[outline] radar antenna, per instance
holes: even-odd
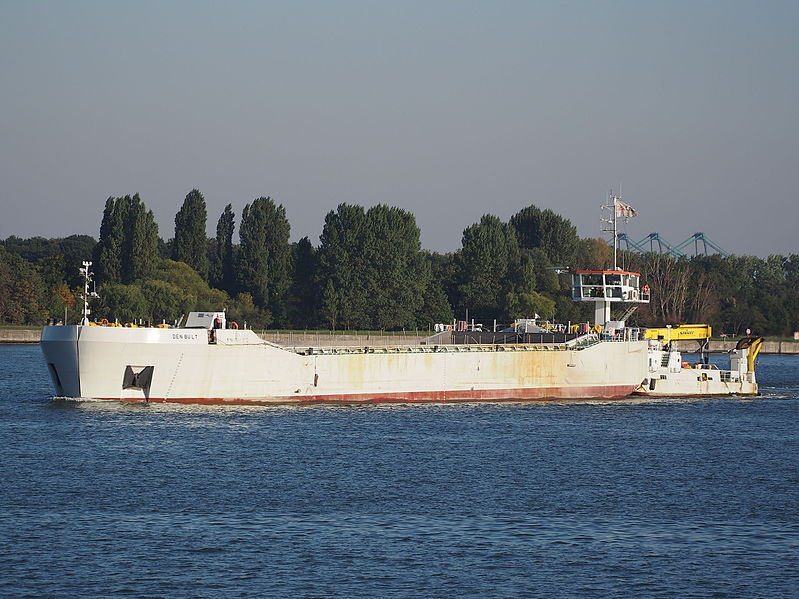
[[[608,204],[602,206],[602,210],[609,210],[611,215],[606,218],[601,217],[600,221],[604,223],[610,228],[603,228],[602,232],[612,233],[613,239],[613,270],[618,270],[617,259],[618,243],[617,222],[619,218],[623,219],[625,223],[631,218],[637,215],[637,212],[629,205],[621,201],[621,195],[615,195],[611,189],[609,195]]]

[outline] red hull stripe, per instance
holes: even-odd
[[[753,392],[751,393],[740,391],[717,393],[660,393],[635,391],[632,395],[636,396],[647,397],[668,398],[672,397],[681,398],[705,398],[729,396],[759,396],[760,392]]]
[[[261,398],[99,398],[107,400],[139,402],[144,401],[166,403],[201,404],[212,405],[295,405],[318,404],[358,404],[381,403],[442,403],[475,402],[562,400],[619,399],[629,396],[638,385],[617,385],[611,386],[573,387],[490,390],[471,390],[425,391],[390,393],[371,393],[272,397]]]

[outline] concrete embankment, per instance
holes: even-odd
[[[417,345],[426,337],[412,334],[404,335],[361,334],[357,335],[332,334],[328,332],[312,333],[290,332],[288,333],[260,333],[259,337],[269,342],[289,347],[334,346],[377,346],[400,345]],[[0,329],[0,344],[12,344],[39,343],[41,329]],[[778,354],[799,355],[799,341],[764,341],[761,351],[764,354]],[[713,351],[728,351],[735,348],[737,340],[726,341],[711,340],[709,349]],[[693,341],[678,341],[677,346],[680,351],[691,352],[697,350],[697,343]]]
[[[761,350],[761,354],[799,354],[799,342],[795,341],[764,341]],[[709,344],[708,349],[715,352],[724,351],[729,351],[736,348],[737,340],[731,341],[711,340]],[[686,353],[695,352],[699,344],[695,341],[677,341],[675,343],[678,350]]]
[[[20,344],[29,343],[38,343],[40,339],[41,329],[0,329],[0,343],[16,343]]]

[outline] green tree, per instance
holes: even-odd
[[[75,288],[82,285],[82,278],[78,270],[83,261],[92,259],[93,249],[96,245],[97,241],[89,235],[72,235],[59,240],[59,251],[63,258],[62,262],[63,266],[62,280],[71,288]]]
[[[574,253],[577,249],[579,240],[576,229],[572,223],[549,209],[542,210],[533,205],[523,209],[511,217],[510,223],[517,233],[520,247],[525,248],[541,248],[555,265],[561,266],[573,266]]]
[[[216,287],[232,294],[236,291],[236,285],[235,260],[233,238],[235,226],[235,215],[232,209],[232,205],[228,203],[218,221],[216,231],[216,239],[213,266],[212,284]]]
[[[460,262],[460,257],[461,249],[453,253],[443,253],[423,251],[423,254],[431,266],[431,280],[438,284],[445,294],[451,311],[453,306],[461,306],[459,291],[458,270]],[[438,320],[434,322],[448,322]]]
[[[186,294],[174,284],[161,280],[150,279],[141,283],[140,288],[147,304],[147,319],[149,323],[157,324],[163,322],[171,324],[178,320],[181,314],[185,314],[195,309],[196,297]]]
[[[326,217],[318,253],[319,288],[323,290],[321,301],[322,313],[328,322],[337,322],[345,328],[397,329],[416,327],[416,318],[424,302],[425,292],[431,277],[431,269],[420,249],[419,231],[412,213],[383,205],[375,206],[366,211],[360,206],[341,204],[335,212],[330,212]]]
[[[272,318],[271,314],[268,310],[255,306],[252,296],[248,293],[244,292],[237,295],[228,314],[228,320],[236,322],[238,326],[254,329],[265,329],[272,324]]]
[[[152,211],[148,211],[139,196],[139,194],[117,198],[109,198],[106,203],[100,231],[100,238],[95,249],[95,273],[98,284],[107,283],[119,283],[128,284],[148,278],[153,271],[159,258],[158,247],[158,231]]]
[[[78,268],[84,260],[91,260],[98,241],[87,235],[72,235],[65,238],[46,239],[41,237],[35,237],[24,239],[12,236],[0,243],[9,251],[40,267],[41,275],[47,279],[47,285],[54,285],[62,281],[66,282],[70,287],[77,287],[82,281],[79,275]]]
[[[277,323],[284,323],[286,318],[286,295],[290,282],[291,257],[289,243],[290,228],[283,205],[277,206],[269,197],[261,197],[244,207],[240,228],[239,277],[239,288],[251,294],[257,307],[268,309]]]
[[[207,211],[204,197],[197,189],[193,189],[186,196],[182,206],[175,217],[175,230],[172,250],[174,260],[184,262],[196,270],[202,278],[207,279],[209,266],[208,261],[206,230]]]
[[[420,232],[413,215],[405,210],[384,205],[376,205],[366,212],[367,227],[361,231],[364,235],[363,276],[371,306],[370,314],[371,328],[388,329],[411,328],[416,325],[416,317],[424,302],[425,293],[431,278],[431,267],[421,252]]]
[[[203,280],[197,272],[185,263],[169,260],[162,260],[158,265],[153,274],[153,280],[166,282],[182,293],[183,297],[181,304],[181,314],[191,311],[211,311],[222,310],[230,304],[230,299],[224,291],[210,288],[207,282]]]
[[[288,296],[288,318],[292,326],[299,328],[307,328],[319,321],[315,313],[319,299],[316,284],[317,258],[315,249],[308,238],[304,237],[292,246],[293,258],[292,282]]]
[[[148,306],[141,289],[138,285],[129,285],[114,283],[105,283],[98,290],[100,299],[95,310],[96,318],[106,318],[111,322],[117,321],[121,323],[137,322],[148,319]]]
[[[136,193],[132,198],[126,196],[127,211],[126,226],[126,235],[123,250],[125,257],[122,270],[122,282],[128,284],[151,277],[160,259],[158,253],[158,231],[152,211],[148,211],[139,197]]]
[[[336,289],[335,285],[332,279],[327,279],[322,293],[321,304],[321,313],[322,321],[328,325],[331,329],[336,330],[340,320],[340,312],[344,304],[341,295]]]
[[[122,199],[109,197],[106,201],[100,229],[99,240],[94,253],[94,265],[96,280],[100,284],[104,282],[117,283],[122,281],[123,246],[125,238],[125,229],[126,213],[123,213]]]
[[[598,270],[612,268],[613,264],[613,249],[604,239],[598,238],[588,238],[579,240],[575,251],[573,264],[560,264],[557,266],[569,266],[574,269],[591,270]]]
[[[552,320],[555,315],[556,301],[536,292],[532,292],[528,293],[524,292],[519,293],[509,292],[506,301],[508,314],[511,319],[528,318],[533,318],[537,317],[546,320]]]
[[[509,318],[507,299],[509,292],[529,292],[533,289],[517,289],[514,285],[514,280],[519,281],[520,251],[514,230],[495,216],[486,214],[482,217],[480,222],[465,229],[463,234],[462,249],[458,257],[458,288],[460,299],[459,312],[463,315],[468,309],[470,318],[487,321],[497,318]]]
[[[0,247],[0,322],[10,324],[42,324],[49,315],[46,309],[47,299],[46,289],[34,265],[23,258]]]
[[[336,210],[327,213],[321,235],[318,253],[319,282],[318,287],[323,290],[321,301],[321,312],[325,320],[333,327],[356,328],[369,328],[371,321],[366,277],[362,275],[365,271],[365,242],[369,231],[364,207],[342,203]]]
[[[420,327],[424,328],[437,323],[451,323],[454,318],[454,314],[450,303],[440,281],[431,277],[429,282],[424,292],[422,307],[418,310],[417,321]]]

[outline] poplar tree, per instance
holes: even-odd
[[[146,279],[152,276],[157,266],[159,260],[158,247],[158,231],[153,212],[147,210],[139,195],[135,194],[132,198],[128,195],[121,199],[123,208],[127,208],[126,229],[126,235],[123,247],[124,260],[122,266],[122,283],[129,284]]]
[[[109,198],[106,202],[100,233],[100,239],[95,250],[95,268],[97,284],[116,283],[129,284],[149,277],[159,260],[158,247],[158,231],[152,211],[148,211],[139,196],[139,194],[117,198]]]
[[[122,281],[122,251],[125,235],[125,215],[122,211],[118,198],[109,197],[106,201],[101,224],[99,239],[94,252],[94,265],[97,284],[105,282],[118,283]]]
[[[291,257],[289,243],[290,228],[283,205],[277,206],[270,197],[260,197],[244,207],[240,228],[240,248],[238,264],[238,280],[241,291],[251,293],[256,306],[269,309],[276,323],[284,323],[286,316],[286,295],[290,282]]]
[[[316,321],[314,312],[317,306],[318,296],[316,281],[317,260],[316,251],[308,237],[303,237],[293,247],[293,258],[292,281],[288,297],[288,320],[294,327],[305,328],[312,326]]]
[[[208,280],[208,242],[206,236],[206,227],[207,213],[205,201],[200,191],[193,189],[186,196],[182,206],[175,217],[175,230],[173,246],[173,259],[187,264],[197,271],[203,279]]]
[[[212,282],[214,286],[235,295],[236,283],[233,237],[235,226],[235,215],[232,210],[232,204],[227,204],[217,223],[215,250],[213,262],[213,271]]]

